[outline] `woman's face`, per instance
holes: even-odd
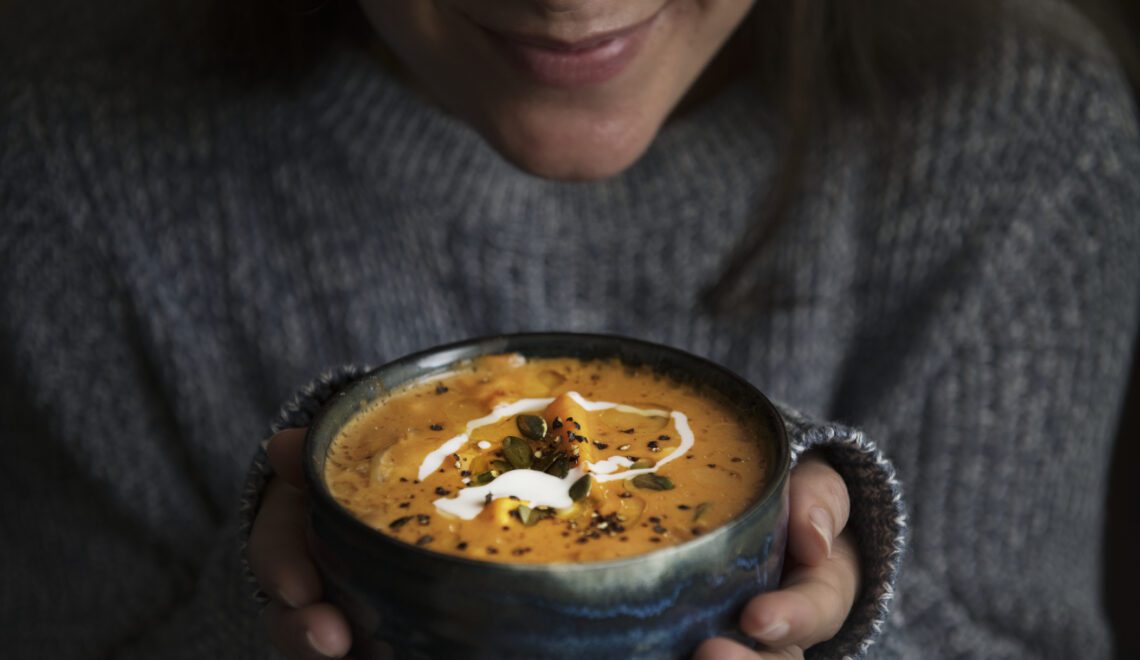
[[[497,150],[520,167],[539,176],[564,179],[595,179],[617,174],[642,155],[668,115],[744,17],[754,0],[359,0],[377,30],[410,71],[417,85],[433,100],[477,129]]]

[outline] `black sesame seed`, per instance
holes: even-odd
[[[702,533],[700,529],[695,527],[690,530],[691,532],[694,536],[698,536]]]
[[[742,458],[736,457],[732,457],[731,460],[731,462],[736,463],[742,462],[744,460]]]
[[[635,429],[631,427],[631,428],[624,429],[620,430],[621,433],[630,434],[634,433]]]
[[[554,429],[560,428],[563,426],[563,422],[560,418],[556,416],[553,421],[551,425]]]
[[[430,535],[423,535],[414,543],[418,546],[422,546],[427,544],[433,541],[435,539]]]
[[[440,431],[444,429],[443,425],[436,423],[432,423],[429,428],[434,431]]]
[[[716,464],[712,463],[710,463],[706,465],[710,468],[716,468]]]
[[[418,523],[422,526],[427,526],[430,522],[430,515],[426,514],[417,514],[416,519]]]
[[[488,554],[495,555],[493,554],[498,554],[498,550],[494,547],[488,546],[486,550]]]
[[[401,517],[394,520],[389,523],[389,528],[393,530],[399,529],[411,520],[411,516],[404,516],[406,517]]]
[[[449,391],[449,388],[442,384],[438,384],[435,389],[435,394],[439,395],[443,394]]]
[[[662,540],[660,538],[656,537],[651,537],[650,536],[649,541],[654,543],[658,543]]]
[[[595,441],[593,443],[598,449],[602,450],[607,449],[609,445],[607,443],[603,443]]]
[[[658,436],[658,440],[665,441],[671,440],[669,435],[664,435],[664,434]]]
[[[405,509],[410,507],[410,503],[408,502],[402,502],[398,504],[398,507],[401,508]]]
[[[456,549],[462,551],[466,550],[468,546],[467,542],[461,542],[457,544]]]
[[[652,529],[655,533],[663,535],[667,533],[667,529],[661,525],[655,525]]]

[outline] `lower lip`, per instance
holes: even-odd
[[[579,49],[570,50],[544,47],[515,40],[493,32],[489,32],[496,43],[507,55],[509,59],[535,82],[541,85],[562,88],[579,88],[602,84],[616,77],[624,71],[641,50],[655,20],[651,19],[594,45]]]

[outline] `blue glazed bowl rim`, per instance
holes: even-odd
[[[341,387],[316,414],[307,431],[303,453],[303,470],[310,507],[333,519],[337,525],[351,529],[355,536],[364,535],[381,550],[426,558],[449,565],[510,573],[585,572],[633,567],[650,556],[653,561],[669,561],[671,555],[688,555],[758,518],[780,498],[790,474],[791,450],[782,416],[773,404],[759,389],[730,369],[698,355],[670,346],[614,334],[558,332],[534,332],[489,335],[443,344],[412,353],[373,368]],[[690,363],[697,368],[718,372],[741,387],[772,422],[776,459],[770,476],[756,500],[738,516],[709,532],[689,541],[618,559],[577,562],[516,563],[487,561],[439,552],[391,537],[369,526],[339,504],[331,494],[317,467],[317,439],[332,412],[348,398],[350,404],[360,397],[353,397],[390,372],[417,366],[423,371],[415,377],[395,383],[393,389],[446,370],[449,366],[481,356],[507,352],[527,352],[510,346],[519,342],[541,345],[557,342],[575,342],[613,344],[616,350],[604,357],[622,358],[616,349],[623,345]],[[564,357],[575,357],[568,348]],[[697,374],[695,382],[703,380]]]

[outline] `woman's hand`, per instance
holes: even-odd
[[[859,584],[859,564],[855,546],[845,529],[849,511],[848,493],[841,477],[822,459],[806,454],[792,474],[790,488],[790,510],[786,567],[780,590],[763,594],[751,600],[741,615],[740,626],[745,633],[763,643],[769,650],[757,653],[721,637],[704,642],[695,656],[700,660],[730,660],[738,658],[801,658],[805,648],[831,638],[840,629],[853,603]],[[321,601],[322,586],[305,541],[305,516],[300,458],[305,429],[290,429],[276,434],[268,443],[269,460],[277,475],[269,482],[251,533],[248,551],[251,567],[264,592],[272,599],[262,615],[271,640],[288,658],[342,657],[351,647],[351,632],[345,616],[333,606]]]
[[[248,554],[251,567],[262,589],[272,599],[261,615],[272,643],[289,658],[300,659],[340,657],[350,651],[351,634],[348,622],[342,613],[329,603],[322,602],[322,584],[307,548],[305,535],[306,523],[300,458],[305,434],[304,428],[281,431],[270,439],[267,451],[276,475],[268,484],[250,536]]]
[[[846,486],[840,475],[818,456],[809,454],[802,457],[791,477],[787,556],[781,589],[756,596],[746,606],[739,620],[741,631],[765,645],[766,650],[756,652],[725,638],[711,639],[702,644],[694,657],[698,660],[722,660],[803,658],[805,649],[831,638],[838,632],[852,607],[860,584],[859,564],[856,546],[845,528],[849,512],[849,501]]]

